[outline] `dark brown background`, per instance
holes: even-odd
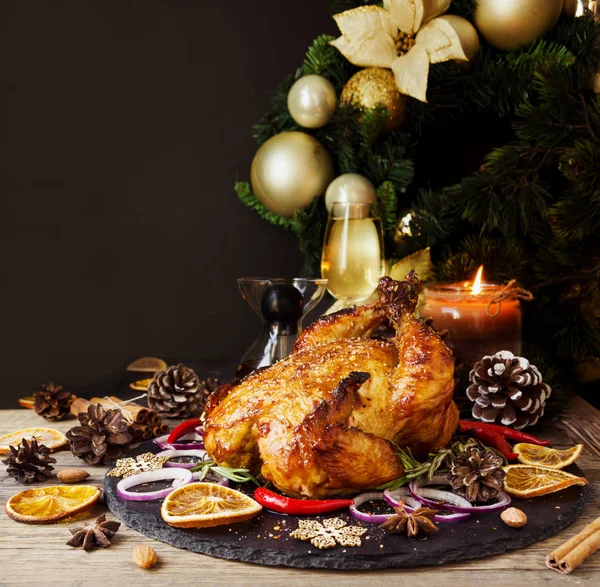
[[[239,296],[235,278],[246,275],[298,275],[303,263],[292,236],[268,225],[238,203],[231,186],[235,178],[247,179],[254,147],[249,128],[268,107],[269,92],[300,64],[307,46],[318,33],[334,31],[326,0],[160,0],[1,0],[0,5],[0,93],[2,120],[0,163],[0,203],[2,279],[0,293],[2,351],[0,407],[15,406],[17,397],[31,393],[39,384],[52,378],[81,393],[90,385],[110,387],[131,359],[142,356],[236,359],[254,338],[259,322]]]

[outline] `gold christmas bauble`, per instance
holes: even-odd
[[[406,108],[406,97],[400,93],[396,85],[394,75],[390,70],[381,68],[368,68],[361,70],[349,79],[341,93],[340,104],[353,104],[362,110],[369,110],[382,104],[390,115],[386,127],[390,130],[398,127],[403,122]]]
[[[330,120],[335,112],[337,102],[335,89],[332,83],[324,77],[317,75],[307,75],[297,80],[290,89],[287,102],[290,115],[300,125],[306,128],[319,128],[326,125]]]
[[[376,201],[377,197],[376,189],[369,179],[361,175],[352,173],[348,173],[338,177],[331,182],[326,190],[325,199],[327,209],[330,213],[334,202],[370,203]]]
[[[561,13],[563,6],[563,0],[478,0],[478,5],[474,17],[475,26],[489,44],[499,49],[508,50],[527,45],[545,35],[556,23]]]
[[[253,190],[258,199],[270,210],[283,217],[291,217],[295,211],[308,205],[315,197],[323,194],[334,176],[333,162],[329,153],[317,139],[303,132],[283,132],[269,139],[257,151],[251,164],[251,182]]]
[[[439,19],[444,20],[450,24],[458,36],[463,50],[468,60],[471,61],[479,51],[480,47],[479,37],[477,31],[470,21],[464,18],[456,15],[449,14],[438,17]],[[464,62],[458,61],[456,63],[462,63]]]

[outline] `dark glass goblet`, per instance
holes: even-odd
[[[281,278],[239,278],[238,285],[242,296],[263,321],[263,330],[260,336],[241,358],[236,377],[241,377],[258,368],[268,366],[288,356],[292,351],[302,327],[302,319],[321,299],[326,289],[327,279]]]

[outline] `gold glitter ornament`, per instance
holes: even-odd
[[[542,37],[553,28],[560,16],[563,6],[563,0],[478,0],[478,5],[474,15],[474,22],[477,29],[490,45],[502,50],[509,50],[528,45]]]
[[[271,211],[283,217],[291,217],[295,211],[309,205],[315,197],[323,194],[334,176],[333,162],[329,153],[319,141],[305,132],[283,132],[269,139],[258,150],[252,162],[251,171],[251,184],[256,197]]]
[[[390,70],[381,68],[366,68],[353,75],[343,89],[340,98],[340,104],[353,104],[362,110],[367,111],[379,106],[384,106],[390,116],[386,124],[386,129],[391,130],[400,126],[404,120],[406,109],[406,97],[400,93],[396,85],[394,75]]]

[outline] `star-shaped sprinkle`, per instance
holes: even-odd
[[[339,518],[332,518],[328,519],[324,519],[322,523],[315,520],[299,520],[299,528],[290,533],[291,537],[306,541],[310,540],[311,544],[320,549],[325,549],[334,547],[338,544],[346,547],[356,547],[361,546],[361,541],[360,537],[367,532],[367,529],[357,526],[347,526],[345,521]]]
[[[171,458],[167,456],[158,456],[150,452],[148,452],[137,456],[137,459],[129,458],[118,459],[113,469],[108,472],[108,476],[119,477],[128,477],[135,474],[147,471],[151,471],[163,468],[163,465]]]

